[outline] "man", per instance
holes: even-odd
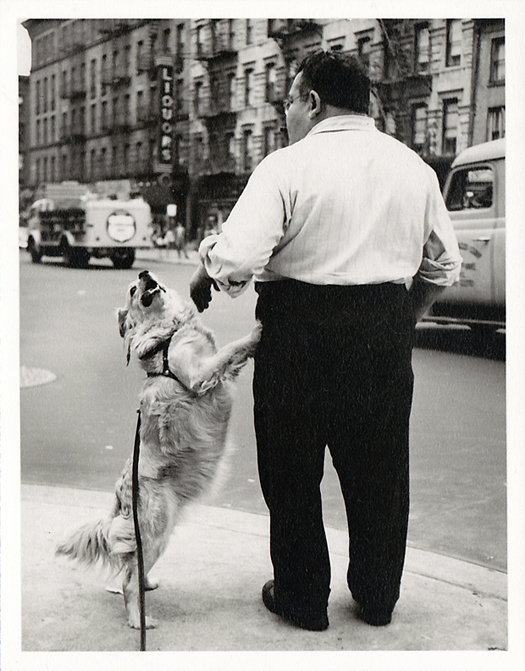
[[[369,116],[369,80],[355,60],[333,53],[318,52],[307,57],[299,68],[285,105],[290,146],[270,154],[258,165],[220,233],[205,240],[199,248],[202,264],[190,282],[190,293],[200,312],[210,304],[212,284],[235,297],[254,276],[258,295],[256,315],[264,327],[254,362],[254,413],[261,487],[270,512],[270,548],[275,577],[263,586],[263,602],[269,610],[298,627],[323,631],[328,625],[327,608],[330,589],[330,565],[322,515],[320,487],[327,444],[340,481],[348,519],[350,546],[348,585],[366,623],[378,626],[389,624],[398,597],[405,554],[409,504],[408,436],[413,384],[411,360],[414,325],[444,289],[458,279],[461,257],[435,174],[411,149],[377,130]]]

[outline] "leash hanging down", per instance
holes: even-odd
[[[138,470],[140,451],[140,437],[141,415],[139,408],[138,413],[134,445],[132,465],[132,505],[137,552],[138,580],[139,603],[140,623],[140,651],[146,651],[146,627],[145,604],[145,581],[143,551],[138,514],[139,485]]]

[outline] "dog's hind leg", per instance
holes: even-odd
[[[135,554],[125,561],[126,562],[124,578],[122,588],[129,626],[133,628],[140,628],[139,594],[138,583],[138,569],[136,556]],[[155,590],[158,586],[158,582],[148,578],[148,574],[160,556],[160,548],[156,545],[152,548],[144,548],[144,562],[145,590]],[[146,616],[146,628],[155,628],[156,622],[153,618]]]
[[[136,557],[132,557],[126,565],[124,578],[122,588],[127,616],[128,616],[128,624],[131,628],[140,629],[139,591],[138,588],[138,572],[136,564]],[[147,615],[145,619],[147,629],[155,628],[157,622]]]

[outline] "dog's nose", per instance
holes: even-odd
[[[150,291],[156,289],[158,286],[158,282],[151,276],[149,271],[146,270],[139,273],[139,280],[144,281],[144,291]]]

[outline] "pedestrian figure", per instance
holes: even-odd
[[[175,228],[174,237],[174,246],[178,253],[178,257],[181,258],[181,251],[187,260],[189,258],[186,250],[185,237],[185,229],[183,225],[179,222]]]
[[[327,445],[339,478],[348,520],[350,548],[347,582],[363,620],[374,626],[388,625],[399,594],[405,555],[409,508],[409,422],[413,391],[412,352],[415,324],[445,288],[458,280],[461,261],[457,241],[433,170],[405,145],[376,129],[368,114],[370,81],[355,58],[323,50],[308,56],[299,67],[284,106],[290,146],[271,153],[258,165],[219,234],[203,239],[199,249],[201,264],[190,282],[190,293],[200,312],[209,306],[212,283],[232,296],[239,296],[253,276],[258,297],[256,315],[264,329],[255,357],[253,388],[254,414],[260,483],[270,514],[270,551],[275,577],[263,586],[262,599],[267,609],[297,626],[311,630],[327,629],[330,582],[330,561],[323,522],[320,488]]]

